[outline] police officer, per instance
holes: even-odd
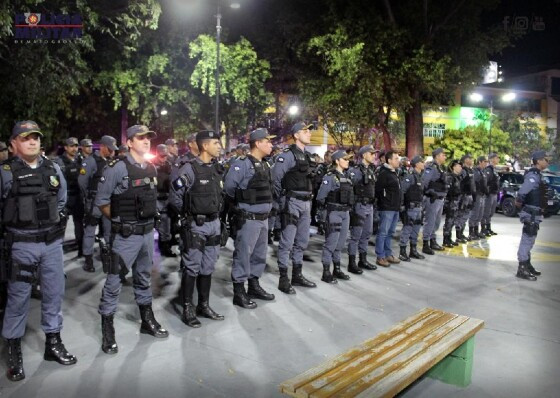
[[[166,338],[169,334],[155,319],[152,309],[152,291],[150,286],[154,245],[154,220],[157,215],[157,201],[156,168],[144,159],[144,155],[150,152],[150,140],[156,137],[155,133],[143,125],[135,125],[127,129],[127,144],[129,151],[124,157],[115,159],[108,164],[99,183],[95,203],[100,209],[103,215],[111,219],[111,262],[107,270],[107,276],[102,292],[99,309],[102,320],[102,332],[103,336],[102,349],[106,354],[114,354],[118,352],[113,322],[122,285],[120,277],[121,269],[127,272],[132,268],[134,295],[139,308],[142,322],[140,332],[159,338]]]
[[[309,152],[305,151],[305,145],[309,144],[311,140],[310,125],[298,121],[291,129],[291,134],[296,142],[279,155],[272,169],[273,182],[275,195],[280,199],[280,212],[282,231],[278,249],[278,265],[280,273],[278,289],[287,294],[296,294],[292,285],[307,287],[316,287],[315,283],[308,280],[302,275],[303,259],[303,254],[307,247],[309,240],[310,215],[314,174],[316,166]],[[293,263],[291,284],[288,275],[288,267],[290,255]]]
[[[469,154],[465,154],[461,159],[462,170],[461,175],[461,192],[457,217],[456,218],[456,230],[457,242],[462,243],[466,243],[472,239],[471,234],[468,237],[464,235],[464,229],[473,208],[473,197],[476,193],[476,187],[474,179],[473,162],[472,156]]]
[[[487,180],[484,171],[487,165],[487,160],[485,156],[479,156],[477,160],[477,166],[474,170],[474,180],[476,189],[476,193],[473,197],[474,203],[469,222],[469,235],[472,240],[485,238],[485,235],[481,232],[479,232],[479,227],[483,214],[486,199],[488,192]]]
[[[86,138],[81,140],[80,143],[81,154],[83,159],[84,160],[91,156],[93,152],[93,144],[91,139]]]
[[[361,160],[359,164],[349,169],[347,173],[353,184],[355,197],[355,203],[350,214],[350,238],[348,244],[348,253],[349,257],[348,272],[356,274],[363,274],[362,268],[368,270],[374,270],[378,267],[367,260],[368,243],[372,234],[373,226],[373,217],[375,198],[375,167],[373,164],[376,151],[372,146],[367,145],[360,148],[358,154]],[[359,252],[359,261],[356,266],[356,253]]]
[[[491,219],[496,212],[497,198],[500,184],[499,183],[500,178],[495,168],[499,161],[499,156],[495,153],[491,153],[488,157],[489,164],[485,167],[484,172],[486,176],[488,189],[488,195],[485,201],[485,205],[483,215],[481,222],[481,233],[488,237],[489,236],[496,235],[498,234],[491,230]]]
[[[267,251],[268,223],[269,214],[272,209],[273,198],[271,180],[270,166],[263,159],[270,154],[272,147],[271,139],[275,136],[269,135],[267,128],[259,128],[250,133],[250,142],[251,153],[245,157],[238,158],[232,165],[226,176],[224,185],[226,193],[234,203],[235,208],[231,222],[236,231],[234,240],[235,248],[233,253],[232,278],[234,291],[233,304],[250,309],[256,308],[257,304],[250,299],[274,300],[274,295],[267,292],[260,286],[259,279],[262,275],[266,266]],[[248,291],[245,290],[245,281],[248,281]]]
[[[42,293],[41,314],[41,326],[46,335],[44,360],[55,361],[63,365],[71,365],[77,362],[76,357],[68,353],[61,340],[62,318],[61,306],[65,288],[62,243],[65,229],[64,214],[67,193],[65,179],[58,165],[46,158],[40,155],[40,142],[43,135],[35,121],[22,121],[16,123],[11,135],[10,140],[16,156],[3,162],[0,169],[1,183],[1,204],[3,233],[2,264],[2,274],[8,276],[7,303],[3,322],[2,335],[7,341],[7,376],[9,380],[18,381],[25,378],[21,348],[21,338],[24,336],[32,284],[40,280]]]
[[[129,149],[127,145],[125,144],[121,144],[123,145],[119,146],[118,153],[118,157],[120,158],[124,158],[129,151]]]
[[[163,144],[159,144],[156,149],[157,155],[153,162],[157,172],[157,208],[160,215],[160,219],[157,226],[158,234],[158,245],[161,255],[167,257],[176,257],[175,253],[171,250],[171,220],[168,213],[168,203],[170,187],[170,179],[172,168],[172,164],[169,160],[169,153],[168,151],[169,145]]]
[[[401,187],[403,195],[403,202],[405,215],[403,219],[403,226],[400,238],[400,252],[399,259],[408,262],[411,258],[420,259],[426,258],[417,251],[418,235],[422,226],[423,220],[423,192],[421,179],[425,164],[422,156],[418,155],[413,157],[410,163],[413,168],[410,173],[401,180]],[[410,251],[407,255],[406,248],[410,241]]]
[[[102,256],[107,262],[107,246],[110,242],[111,222],[109,218],[102,216],[101,212],[94,202],[100,180],[106,165],[113,158],[117,148],[115,138],[105,135],[100,139],[100,149],[87,158],[83,163],[78,180],[85,206],[83,249],[85,260],[83,268],[86,272],[94,272],[95,268],[93,262],[93,248],[95,240],[95,232],[98,224],[102,230],[105,241],[100,243],[102,250]]]
[[[9,153],[8,148],[5,142],[0,141],[0,162],[7,160],[8,158]]]
[[[165,141],[165,146],[167,147],[168,155],[168,160],[172,165],[176,163],[179,157],[178,154],[178,145],[175,139],[171,138]]]
[[[433,163],[425,169],[422,179],[422,183],[424,191],[425,223],[423,229],[423,247],[422,252],[430,255],[434,254],[434,250],[440,251],[444,248],[438,244],[436,240],[436,233],[440,225],[444,202],[447,190],[445,175],[443,165],[446,159],[446,154],[442,148],[437,148],[432,153],[433,159]]]
[[[462,167],[459,160],[453,159],[449,166],[449,171],[447,175],[448,183],[447,182],[448,188],[447,195],[445,199],[444,207],[445,219],[443,231],[443,246],[450,248],[458,245],[459,243],[452,240],[452,234],[453,228],[456,224],[456,221],[458,214],[459,203],[461,195],[461,179]]]
[[[223,186],[223,168],[215,159],[219,156],[221,149],[220,134],[213,131],[200,131],[195,138],[200,154],[197,158],[185,163],[178,172],[179,177],[172,182],[170,194],[170,203],[184,219],[182,235],[183,241],[182,259],[184,266],[181,282],[181,288],[183,303],[183,310],[182,319],[188,326],[196,328],[202,326],[196,315],[215,320],[223,320],[224,316],[215,312],[209,305],[209,300],[212,274],[219,256],[219,251],[221,242],[225,244],[221,235],[222,231],[219,214],[223,204],[222,190]],[[193,294],[196,283],[198,294],[198,304],[195,309],[193,302]]]
[[[324,235],[323,225],[318,222],[317,213],[317,195],[322,183],[324,177],[328,172],[332,162],[332,153],[329,151],[325,151],[325,160],[317,165],[316,172],[313,184],[313,196],[311,214],[311,225],[318,227],[318,232],[320,235]]]
[[[517,255],[519,263],[518,270],[516,275],[518,278],[535,281],[541,272],[535,269],[531,263],[531,250],[535,243],[540,224],[543,220],[544,214],[548,203],[546,195],[547,187],[540,173],[548,167],[548,159],[545,151],[539,151],[532,153],[532,160],[533,166],[524,176],[524,181],[517,194],[516,203],[517,207],[521,208],[520,214],[520,220],[523,224],[522,234]]]

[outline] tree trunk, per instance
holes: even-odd
[[[128,114],[125,102],[123,102],[121,106],[121,145],[126,144],[127,139],[127,135],[126,131],[128,127]]]
[[[423,144],[423,118],[420,94],[416,91],[414,95],[415,100],[412,107],[405,112],[406,138],[406,157],[411,158],[417,155],[422,155],[424,151]]]

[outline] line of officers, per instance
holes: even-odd
[[[153,312],[151,283],[154,247],[154,229],[158,229],[160,253],[172,257],[175,231],[180,235],[182,321],[190,327],[201,327],[200,317],[218,321],[225,318],[212,309],[209,302],[212,277],[221,247],[226,244],[229,232],[234,240],[232,271],[234,305],[250,309],[257,307],[255,300],[274,300],[274,295],[263,288],[259,281],[266,267],[269,232],[277,221],[280,225],[278,250],[279,290],[286,294],[296,294],[294,287],[314,288],[316,284],[303,276],[304,256],[309,240],[312,208],[314,203],[325,232],[322,281],[332,284],[350,278],[341,269],[341,253],[349,234],[347,271],[354,274],[400,262],[392,255],[390,240],[400,213],[404,226],[401,238],[401,260],[425,258],[416,250],[419,229],[424,224],[424,253],[431,254],[442,249],[434,239],[445,207],[444,246],[454,245],[450,233],[455,226],[457,242],[481,238],[491,233],[491,218],[497,190],[488,182],[487,169],[497,179],[494,169],[481,157],[475,170],[470,155],[450,164],[450,172],[444,172],[445,153],[440,148],[433,152],[434,162],[423,171],[424,161],[419,156],[412,159],[411,173],[400,171],[398,153],[386,152],[379,168],[374,166],[376,151],[369,145],[360,149],[358,163],[351,167],[346,151],[336,151],[329,164],[319,167],[305,148],[311,141],[310,125],[299,122],[290,129],[295,143],[271,159],[273,137],[263,128],[250,132],[250,154],[230,160],[225,168],[218,160],[221,152],[220,133],[201,130],[189,143],[190,153],[178,158],[174,141],[157,147],[157,158],[152,163],[145,159],[157,134],[141,124],[127,129],[127,151],[114,158],[117,142],[108,135],[101,139],[99,151],[87,155],[75,172],[72,162],[49,160],[40,154],[41,131],[34,121],[22,121],[15,124],[10,140],[15,155],[0,166],[3,234],[1,271],[7,283],[7,300],[2,331],[8,347],[8,379],[15,381],[25,378],[20,340],[24,336],[32,285],[40,282],[42,295],[41,326],[46,335],[44,359],[67,365],[75,364],[78,359],[66,350],[60,335],[63,320],[61,309],[65,283],[62,246],[68,212],[69,198],[75,193],[70,186],[76,173],[85,215],[82,222],[74,215],[75,228],[86,226],[81,240],[85,271],[95,271],[92,257],[96,226],[103,230],[100,245],[103,269],[107,276],[103,287],[98,311],[101,316],[102,350],[109,355],[119,352],[113,323],[123,282],[130,271],[141,320],[140,332],[159,338],[167,338],[168,332],[156,319]],[[377,223],[376,265],[367,260],[368,242]],[[519,199],[534,203],[536,188],[523,186]],[[537,224],[542,219],[525,205],[522,220]],[[535,236],[524,224],[525,246],[529,251]],[[69,161],[77,140],[72,138],[66,141],[65,151]],[[523,259],[522,271],[535,275],[529,260]],[[462,233],[468,219],[469,237]]]

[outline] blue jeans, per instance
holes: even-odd
[[[386,258],[392,256],[391,243],[392,236],[395,232],[397,223],[399,218],[399,213],[396,211],[379,211],[379,215],[380,219],[379,223],[379,227],[376,239],[376,244],[375,251],[378,258]]]

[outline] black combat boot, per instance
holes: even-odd
[[[452,244],[451,236],[449,235],[444,235],[443,243],[443,247],[451,248],[454,247],[453,242]]]
[[[497,235],[497,233],[492,230],[491,227],[491,223],[488,223],[487,226],[487,230],[490,235]]]
[[[356,260],[356,256],[354,255],[349,255],[349,261],[347,269],[348,269],[348,272],[356,274],[358,274],[358,275],[363,273],[363,270],[358,267],[355,260]]]
[[[85,255],[85,261],[83,266],[82,267],[84,271],[89,272],[95,272],[95,268],[93,264],[93,255]]]
[[[429,240],[425,240],[424,239],[423,244],[422,252],[429,255],[434,255],[435,253],[432,249],[430,245],[430,241]]]
[[[248,286],[247,293],[250,298],[263,300],[270,301],[275,299],[275,295],[268,292],[261,287],[259,283],[259,278],[253,277],[248,280]]]
[[[271,229],[268,234],[268,244],[271,245],[273,244],[273,232]]]
[[[279,229],[274,229],[273,232],[273,240],[277,242],[279,242],[281,237],[281,230]]]
[[[12,381],[19,381],[25,379],[25,373],[23,367],[23,363],[21,347],[21,338],[17,338],[13,339],[7,339],[7,351],[8,349],[7,368],[8,368],[6,374],[8,379]]]
[[[76,357],[69,353],[66,349],[64,345],[61,340],[59,331],[58,333],[46,333],[46,342],[45,347],[44,360],[49,361],[55,361],[62,365],[74,365],[77,361]]]
[[[197,316],[198,315],[212,320],[216,320],[220,321],[224,320],[224,316],[215,312],[209,305],[209,299],[211,284],[211,275],[201,275],[199,274],[197,278],[198,302],[196,309]]]
[[[420,259],[425,259],[425,256],[421,255],[417,250],[417,245],[411,243],[410,246],[409,258]]]
[[[334,262],[333,265],[334,265],[333,276],[338,279],[345,280],[349,280],[350,278],[350,276],[341,271],[341,266],[340,262]]]
[[[286,268],[279,268],[280,275],[278,289],[283,292],[287,294],[296,294],[296,292],[293,288],[290,282],[290,280],[288,276],[288,269]]]
[[[148,334],[154,337],[159,338],[166,338],[169,334],[167,330],[163,328],[157,321],[154,316],[151,303],[146,305],[139,305],[140,312],[142,323],[141,321],[141,326],[140,333]]]
[[[376,270],[377,268],[378,267],[374,264],[368,262],[367,259],[367,253],[359,253],[359,258],[358,267],[361,268],[368,270]]]
[[[461,228],[456,227],[456,242],[459,243],[467,243],[468,241],[466,237],[465,237],[463,233],[464,232],[464,228],[465,227]]]
[[[466,238],[470,241],[474,241],[479,239],[478,235],[477,235],[475,227],[470,227],[469,225],[469,236]]]
[[[115,331],[113,322],[114,318],[114,315],[101,315],[102,321],[102,350],[107,354],[116,354],[118,351],[118,347],[115,338]]]
[[[294,264],[292,270],[292,285],[305,287],[312,288],[316,287],[315,283],[310,281],[303,276],[302,271],[302,265],[300,264]]]
[[[483,230],[484,227],[481,223],[480,230],[479,232],[479,228],[477,225],[475,228],[476,235],[477,235],[479,239],[486,239],[486,236]]]
[[[176,257],[176,255],[171,249],[171,241],[158,241],[158,245],[160,252],[161,256],[168,257],[172,258]]]
[[[324,282],[331,284],[337,284],[338,282],[336,278],[334,277],[330,271],[330,265],[328,264],[323,264],[323,273],[321,279]]]
[[[489,237],[493,235],[490,231],[490,224],[485,224],[484,227],[484,233],[486,237]]]
[[[431,249],[435,250],[436,251],[443,251],[444,249],[443,247],[438,244],[435,238],[431,238],[433,239],[430,239],[430,245]]]
[[[541,272],[533,267],[530,256],[529,255],[529,259],[527,261],[527,267],[530,272],[534,275],[536,276],[540,276],[541,274]]]
[[[410,258],[407,253],[406,250],[407,247],[405,246],[400,246],[400,250],[399,259],[402,261],[409,262],[411,261]]]
[[[183,270],[181,282],[181,296],[183,308],[182,315],[182,320],[186,325],[190,327],[197,328],[201,327],[201,323],[196,316],[195,307],[193,303],[193,294],[196,282],[196,277],[194,276],[188,275],[186,270]]]
[[[253,309],[257,307],[257,304],[250,299],[245,290],[244,283],[235,283],[234,281],[233,285],[234,291],[233,304],[247,309]]]
[[[528,267],[529,263],[528,261],[522,261],[524,262],[519,262],[518,270],[516,276],[516,277],[527,280],[532,281],[536,281],[537,277],[533,274],[530,271]]]

